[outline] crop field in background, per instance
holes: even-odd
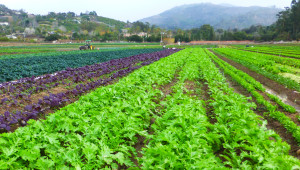
[[[295,44],[285,45],[262,44],[258,45],[172,45],[164,49],[158,44],[121,44],[94,44],[100,50],[86,51],[78,51],[78,44],[15,46],[0,47],[0,169],[129,169],[290,169],[300,169],[300,45]]]
[[[21,54],[36,53],[52,52],[67,51],[79,50],[79,46],[83,45],[85,43],[79,43],[59,44],[42,44],[34,43],[29,45],[25,43],[24,44],[20,43],[2,43],[0,47],[0,56],[5,55]],[[115,49],[126,48],[161,48],[160,44],[158,43],[92,43],[100,50],[104,50],[108,48],[110,49],[115,48]]]

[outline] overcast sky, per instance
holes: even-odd
[[[132,22],[140,19],[158,14],[174,7],[186,4],[200,3],[207,2],[212,2],[208,0],[79,0],[13,0],[0,0],[0,4],[5,4],[8,8],[17,10],[22,9],[29,13],[36,14],[48,14],[48,12],[75,12],[76,14],[80,14],[80,12],[92,11],[96,11],[99,16],[107,17],[124,21],[128,20]],[[218,4],[226,3],[227,4],[231,4],[237,6],[262,6],[266,7],[275,6],[278,8],[290,7],[291,0],[214,0],[213,3]]]

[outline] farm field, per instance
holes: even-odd
[[[215,50],[216,52],[223,55],[228,58],[237,62],[271,79],[292,89],[300,91],[300,60],[295,58],[289,58],[272,55],[267,54],[255,53],[241,50],[226,48],[219,48]]]
[[[4,44],[6,43],[1,43],[0,46],[0,58],[16,57],[20,56],[16,54],[34,54],[38,53],[39,56],[41,53],[58,52],[71,51],[75,51],[79,50],[79,46],[80,46],[84,45],[84,41],[83,43],[58,44],[37,44],[39,43],[29,45],[24,43],[15,43],[17,44],[10,43]],[[96,50],[104,51],[109,50],[131,49],[159,48],[163,48],[162,47],[159,43],[94,43],[93,41],[92,45],[94,45]],[[165,47],[170,48],[189,48],[193,47],[200,48],[214,48],[218,46],[216,45],[168,45]]]
[[[185,46],[185,49],[132,48],[110,49],[99,51],[86,51],[54,52],[39,54],[6,55],[1,59],[0,112],[0,169],[64,169],[68,168],[85,169],[209,169],[299,169],[300,117],[300,61],[297,57],[300,47],[282,46],[256,46],[261,52],[246,50],[241,45],[234,48],[213,48],[217,46]],[[296,57],[261,53],[268,48],[281,49],[286,54],[292,54]]]
[[[79,50],[79,46],[85,45],[84,41],[83,43],[79,43],[59,44],[43,44],[33,43],[29,45],[25,43],[1,43],[0,46],[0,58],[4,55],[24,54],[41,53],[53,52],[68,51]],[[110,49],[131,48],[161,48],[160,44],[158,43],[92,43],[96,48],[102,51],[103,50]]]
[[[78,51],[62,52],[48,53],[38,54],[18,55],[13,57],[9,56],[6,58],[0,59],[1,63],[0,64],[0,82],[2,82],[14,80],[27,77],[37,76],[45,74],[53,73],[57,71],[63,70],[67,68],[75,68],[84,66],[119,58],[122,57],[126,57],[138,54],[144,53],[148,53],[161,50],[163,49],[154,49],[136,49],[118,50],[114,50],[96,51],[98,50],[90,51]]]
[[[279,56],[295,58],[300,58],[300,46],[280,46],[262,45],[249,47],[245,48],[245,45],[235,45],[232,47],[235,47],[239,49],[242,49],[248,51],[258,52],[267,54],[271,54]]]

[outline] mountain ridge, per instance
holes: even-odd
[[[154,24],[162,28],[169,29],[181,28],[182,29],[189,29],[199,27],[205,24],[210,24],[216,29],[220,28],[225,29],[235,29],[233,28],[241,29],[249,27],[252,25],[261,25],[266,26],[270,25],[276,21],[276,14],[282,10],[284,10],[272,7],[261,7],[257,6],[245,7],[240,7],[232,5],[226,4],[217,5],[210,3],[200,3],[196,4],[188,4],[174,7],[159,14],[139,20],[139,21],[144,22],[149,22],[150,24]]]

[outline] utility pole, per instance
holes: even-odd
[[[162,40],[164,32],[161,32],[161,46],[163,42],[163,38]]]

